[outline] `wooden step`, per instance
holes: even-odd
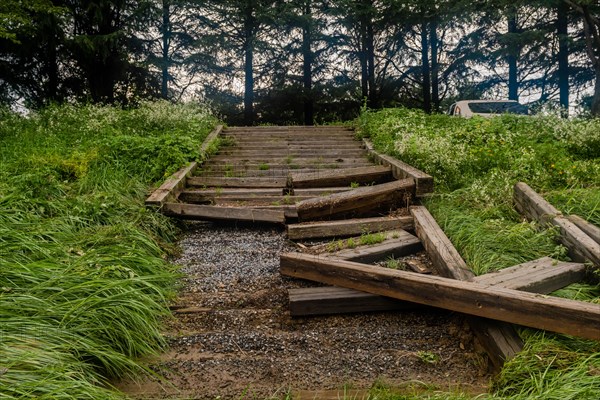
[[[186,204],[180,203],[163,203],[162,212],[166,215],[179,218],[204,220],[213,221],[233,221],[256,222],[284,224],[286,219],[284,210],[261,209],[244,207],[224,207]]]
[[[293,224],[287,225],[287,234],[289,239],[294,240],[300,240],[326,238],[340,238],[358,235],[365,233],[374,233],[383,231],[399,229],[410,230],[414,228],[413,220],[412,216],[403,216],[401,217],[387,217],[369,218],[351,219],[335,221],[328,221]]]
[[[327,286],[323,287],[289,290],[289,303],[292,316],[301,316],[374,311],[394,310],[415,308],[417,305],[350,289]],[[578,263],[559,262],[547,257],[521,264],[495,272],[476,277],[472,281],[482,284],[542,294],[547,294],[582,280],[585,275],[585,265]]]
[[[280,272],[286,276],[311,280],[327,284],[359,290],[394,298],[472,315],[575,336],[593,340],[600,340],[600,307],[596,304],[551,297],[477,283],[383,268],[347,261],[330,259],[295,253],[285,253],[281,255]]]
[[[236,195],[207,195],[194,191],[182,191],[179,196],[179,201],[194,204],[225,204],[235,202],[243,203],[244,205],[265,204],[272,204],[276,203],[281,204],[294,204],[300,201],[306,200],[315,197],[313,196],[308,196],[276,195],[246,195],[242,194]]]
[[[242,148],[236,148],[219,151],[216,156],[227,156],[230,158],[257,158],[264,159],[265,157],[274,158],[286,158],[290,157],[299,158],[337,157],[341,155],[345,157],[356,157],[367,156],[366,150],[360,149],[348,149],[340,150],[318,149],[305,150],[307,149],[295,150],[286,149],[280,150],[271,150],[267,149],[257,150],[246,150]]]
[[[188,186],[193,187],[207,187],[240,188],[279,188],[284,189],[287,185],[287,178],[244,178],[224,177],[220,178],[202,177],[190,177],[187,181]]]

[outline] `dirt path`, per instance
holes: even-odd
[[[133,397],[146,399],[155,398],[198,399],[284,398],[289,392],[296,398],[339,398],[351,388],[356,398],[366,398],[363,391],[377,382],[402,387],[423,383],[443,389],[460,387],[471,392],[485,392],[488,377],[483,373],[481,358],[473,348],[470,334],[461,316],[441,311],[395,312],[292,319],[287,311],[287,288],[313,284],[280,277],[278,273],[279,252],[293,250],[281,230],[218,226],[207,223],[188,223],[189,233],[181,240],[182,256],[178,261],[185,275],[177,305],[181,308],[166,332],[171,348],[158,359],[152,362],[153,368],[164,375],[166,381],[122,382],[118,387]]]

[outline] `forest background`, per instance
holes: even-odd
[[[468,0],[240,0],[143,0],[139,1],[3,0],[0,5],[0,102],[22,109],[36,109],[52,103],[85,102],[132,106],[144,99],[197,100],[210,103],[228,124],[308,124],[356,118],[363,103],[372,108],[404,106],[437,113],[455,99],[492,98],[520,99],[536,109],[561,107],[574,113],[600,114],[600,3],[595,0]]]

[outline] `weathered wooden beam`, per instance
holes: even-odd
[[[594,240],[589,236],[574,223],[564,216],[541,196],[530,188],[527,184],[520,182],[515,185],[514,190],[514,201],[516,209],[527,218],[543,224],[550,224],[558,227],[560,231],[560,241],[569,250],[569,254],[574,261],[586,262],[590,262],[594,265],[595,269],[600,269],[600,244]]]
[[[411,207],[410,211],[414,219],[415,229],[416,234],[421,240],[431,260],[438,275],[460,280],[469,280],[474,277],[474,273],[470,270],[458,252],[432,216],[425,207],[419,206],[417,207]]]
[[[495,286],[541,294],[548,294],[554,291],[580,281],[585,277],[585,265],[580,263],[559,262],[547,257],[518,265],[495,272],[475,277],[473,281],[482,284]],[[351,289],[326,286],[324,287],[293,289],[289,290],[289,303],[292,316],[314,315],[407,309],[411,308],[411,303],[388,299],[381,296],[362,292]],[[417,307],[413,303],[412,308]]]
[[[474,275],[435,220],[425,207],[411,207],[411,213],[415,220],[415,231],[422,242],[439,275],[463,281],[474,279]],[[510,359],[522,350],[523,344],[518,334],[514,328],[498,321],[491,321],[483,319],[471,318],[469,322],[475,334],[487,352],[490,360],[496,369],[500,369],[504,362]]]
[[[187,177],[192,175],[198,167],[198,163],[194,161],[189,163],[187,166],[181,169],[165,180],[165,182],[148,197],[145,202],[146,206],[151,206],[160,207],[166,202],[175,200],[179,191],[181,191],[185,186]]]
[[[239,194],[229,194],[225,195],[219,194],[206,194],[196,191],[188,191],[184,190],[179,195],[178,199],[183,202],[200,204],[207,203],[212,203],[243,202],[252,203],[271,204],[275,203],[280,204],[293,204],[297,202],[313,198],[316,196],[305,196],[283,195],[282,194],[276,195]]]
[[[369,140],[364,139],[365,146],[367,149],[371,157],[379,163],[385,166],[390,166],[393,174],[396,179],[403,179],[410,178],[414,179],[416,186],[416,196],[422,196],[433,192],[434,188],[434,182],[433,177],[414,167],[391,156],[385,155],[380,153],[375,150],[373,145]]]
[[[403,194],[412,193],[415,187],[414,180],[410,179],[405,179],[400,181],[396,181],[378,185],[358,188],[347,192],[339,193],[312,199],[301,202],[297,204],[299,219],[302,221],[306,221],[325,218],[336,215],[348,213],[354,210],[361,209],[367,207],[380,207],[384,205],[392,205],[399,202]]]
[[[292,172],[290,176],[291,178],[289,182],[292,188],[321,188],[341,186],[348,186],[352,184],[379,184],[389,181],[392,177],[391,171],[390,167],[376,166],[351,168],[335,170],[328,170],[311,173]]]
[[[292,240],[298,240],[322,238],[343,237],[358,235],[365,233],[373,233],[390,230],[398,229],[411,230],[414,226],[412,216],[404,216],[402,217],[389,217],[367,218],[305,223],[288,225],[287,230],[288,238]]]
[[[405,231],[397,231],[397,237],[389,239],[377,244],[366,246],[359,246],[355,248],[346,249],[328,254],[329,257],[345,260],[366,263],[374,263],[392,257],[401,257],[415,253],[423,249],[420,240],[416,237]]]
[[[600,227],[597,226],[591,223],[577,215],[569,215],[567,218],[597,243],[600,243]]]
[[[523,182],[515,184],[513,198],[516,209],[529,219],[545,224],[549,224],[556,217],[562,213],[549,203],[540,195]]]
[[[186,219],[194,219],[214,221],[235,221],[258,222],[285,224],[285,212],[282,210],[276,210],[252,208],[207,206],[201,205],[194,205],[179,203],[165,203],[162,208],[163,214],[171,216]]]
[[[600,340],[600,305],[539,295],[510,289],[498,288],[473,282],[466,282],[441,277],[388,269],[347,261],[333,260],[322,257],[292,253],[281,254],[280,272],[285,275],[358,290],[477,316],[580,337],[593,340]]]
[[[287,178],[281,177],[264,177],[266,178],[252,177],[247,178],[245,177],[238,178],[232,177],[192,177],[187,180],[188,186],[199,187],[206,187],[237,188],[285,188],[287,184]]]
[[[165,180],[165,182],[148,197],[145,202],[146,206],[151,206],[160,207],[166,202],[176,200],[178,193],[187,185],[187,179],[193,175],[199,165],[198,163],[194,161],[185,166]],[[211,144],[222,131],[223,127],[222,125],[218,125],[205,139],[199,149],[200,155],[203,156]]]
[[[351,313],[400,310],[408,310],[417,308],[422,306],[417,304],[390,298],[360,291],[332,286],[325,287],[290,289],[288,290],[290,315],[293,317]]]

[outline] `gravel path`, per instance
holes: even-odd
[[[419,386],[420,382],[445,390],[458,387],[477,393],[485,391],[488,378],[482,369],[482,356],[474,350],[470,332],[461,316],[444,311],[426,310],[291,319],[287,310],[287,288],[309,286],[315,284],[281,277],[278,272],[279,254],[283,251],[294,251],[299,248],[286,240],[283,230],[272,228],[241,227],[216,225],[209,223],[187,223],[187,233],[181,241],[182,255],[177,261],[185,275],[176,307],[178,311],[168,330],[170,349],[152,364],[167,378],[164,382],[148,381],[140,383],[124,382],[118,386],[132,396],[145,399],[154,398],[200,399],[283,398],[290,392],[297,398],[343,398],[344,391],[354,390],[353,398],[366,398],[365,391],[376,382],[401,387]]]

